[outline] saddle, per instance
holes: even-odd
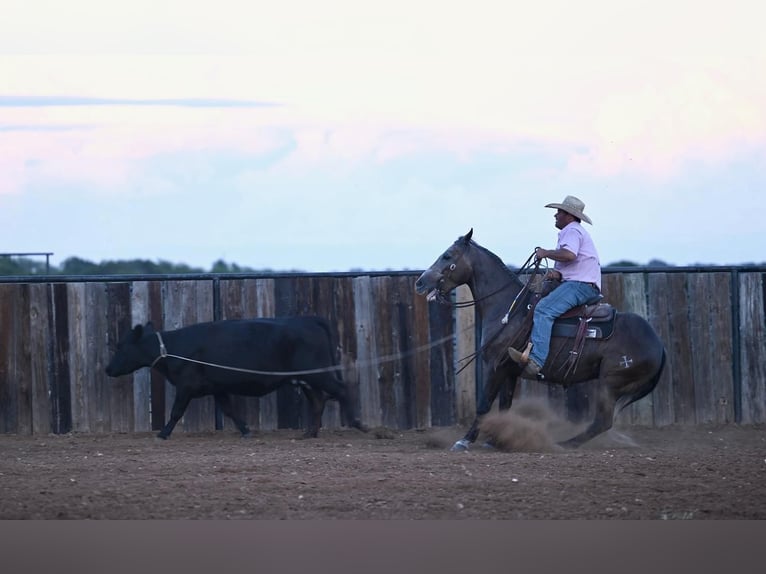
[[[582,330],[582,336],[586,338],[607,339],[613,334],[616,310],[610,303],[585,304],[575,307],[558,318],[554,322],[552,336],[565,337],[576,337]]]
[[[614,321],[616,310],[610,304],[601,302],[603,295],[599,293],[583,304],[573,308],[557,318],[554,322],[552,333],[552,337],[576,338],[575,347],[579,347],[579,338],[588,338],[607,339],[612,335],[614,327]],[[541,299],[560,285],[560,281],[545,281],[542,289],[535,299],[534,306]]]
[[[572,338],[571,349],[559,371],[564,371],[563,376],[564,382],[576,370],[586,339],[608,339],[613,334],[616,309],[610,304],[601,302],[603,295],[598,294],[583,304],[571,309],[555,320],[552,331],[552,337]],[[560,283],[556,281],[550,283],[546,281],[541,292],[534,294],[525,319],[523,340],[527,340],[531,331],[533,311],[538,301],[557,287]]]

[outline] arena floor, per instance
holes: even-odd
[[[759,426],[617,428],[574,451],[560,450],[553,441],[572,431],[563,425],[511,415],[493,415],[486,428],[502,448],[490,451],[479,443],[467,452],[449,452],[449,448],[465,431],[459,427],[400,432],[376,428],[365,434],[355,430],[322,430],[318,439],[303,440],[300,431],[274,431],[243,439],[231,430],[192,435],[177,431],[165,442],[149,434],[0,436],[0,519],[647,519],[651,520],[766,519],[766,428]]]

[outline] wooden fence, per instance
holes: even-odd
[[[78,432],[142,432],[160,429],[166,420],[175,389],[149,368],[114,380],[103,373],[118,336],[136,324],[150,320],[160,329],[172,329],[202,321],[246,317],[318,314],[327,317],[338,330],[344,376],[366,425],[403,429],[470,423],[481,386],[477,384],[478,365],[456,374],[458,360],[476,350],[476,319],[472,308],[454,310],[414,295],[415,272],[253,276],[239,275],[74,278],[52,282],[43,278],[0,278],[0,433],[35,434]],[[730,268],[605,271],[603,282],[605,299],[621,310],[636,312],[649,320],[667,346],[668,362],[656,391],[620,414],[621,423],[654,426],[709,423],[766,423],[765,269]],[[253,429],[302,428],[307,415],[301,393],[289,386],[263,398],[236,398],[236,405]],[[590,411],[588,383],[567,389],[523,380],[516,397],[545,397],[561,415],[587,417]],[[234,426],[215,411],[212,397],[193,401],[175,432],[199,432]],[[322,426],[331,428],[341,426],[337,403],[329,402]],[[471,299],[464,286],[456,292],[459,300]]]

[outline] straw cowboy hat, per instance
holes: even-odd
[[[588,216],[583,213],[585,205],[581,200],[574,196],[566,196],[562,203],[551,203],[544,206],[547,208],[551,208],[560,209],[592,225],[592,222]]]

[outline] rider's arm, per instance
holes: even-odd
[[[564,262],[568,262],[572,261],[577,257],[574,253],[564,248],[552,250],[543,249],[538,247],[535,252],[535,258],[540,259],[547,258],[555,261]]]

